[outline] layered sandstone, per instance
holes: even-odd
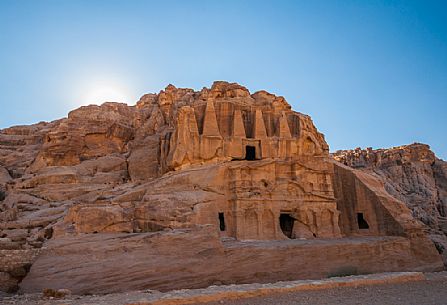
[[[8,128],[0,131],[0,252],[0,275],[7,280],[2,290],[15,290],[19,281],[23,291],[37,291],[43,288],[67,288],[79,293],[119,291],[152,288],[164,289],[202,287],[217,282],[252,282],[328,276],[342,269],[361,273],[386,271],[435,270],[443,267],[439,256],[424,232],[424,226],[414,218],[401,198],[385,191],[387,185],[378,177],[333,161],[329,156],[327,144],[308,116],[291,110],[284,98],[262,91],[253,94],[238,84],[215,82],[212,87],[197,91],[169,86],[158,94],[145,94],[135,106],[113,103],[82,107],[69,113],[68,117],[54,122]]]
[[[447,266],[447,162],[437,158],[428,145],[416,143],[414,144],[386,149],[380,149],[374,150],[370,148],[344,151],[339,151],[333,154],[334,159],[351,167],[372,175],[383,181],[386,190],[389,194],[403,202],[410,208],[414,217],[426,225],[431,237],[437,248],[443,254],[445,263]]]

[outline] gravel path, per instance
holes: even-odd
[[[370,285],[366,286],[337,288],[309,291],[275,294],[268,296],[241,299],[237,300],[226,300],[215,302],[195,304],[196,305],[296,305],[330,305],[334,304],[355,305],[447,305],[447,272],[426,274],[427,280],[394,284]],[[45,305],[83,305],[87,304],[104,305],[120,305],[130,303],[136,303],[147,295],[141,292],[131,292],[127,293],[114,294],[99,296],[73,296],[63,299],[50,299],[42,298],[42,294],[12,295],[0,294],[0,304],[28,305],[32,304]]]
[[[247,299],[206,303],[200,305],[299,305],[327,305],[331,304],[356,305],[447,305],[447,276],[429,275],[429,280],[423,281],[384,285],[366,286],[355,288],[339,288],[314,291],[310,291],[280,294],[274,295],[267,297],[258,297]]]

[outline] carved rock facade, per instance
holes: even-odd
[[[210,89],[205,88],[198,92],[169,86],[158,94],[147,94],[134,106],[112,103],[83,107],[69,113],[68,117],[54,122],[8,128],[0,131],[0,248],[10,259],[0,259],[0,275],[8,279],[7,291],[17,289],[17,282],[24,291],[35,291],[44,288],[67,288],[76,293],[100,293],[133,289],[202,287],[217,282],[260,282],[298,278],[312,278],[335,274],[344,268],[354,268],[358,273],[405,270],[440,270],[442,262],[432,243],[426,238],[423,225],[413,218],[410,211],[402,201],[386,192],[384,183],[374,176],[336,162],[329,156],[327,144],[308,116],[292,111],[285,99],[263,91],[252,94],[238,84],[215,82]],[[202,268],[196,262],[207,261],[220,267]],[[314,257],[321,251],[328,253],[319,260]],[[344,251],[356,256],[336,255]],[[162,276],[150,268],[165,271]],[[128,274],[138,275],[132,281]],[[375,252],[379,258],[369,258]],[[134,259],[126,262],[128,254]]]
[[[380,149],[374,150],[370,148],[345,151],[339,151],[332,155],[336,160],[361,171],[375,176],[382,180],[388,193],[406,204],[411,210],[414,217],[422,222],[429,231],[430,237],[435,244],[439,252],[443,254],[444,262],[447,266],[447,162],[436,157],[428,145],[418,143],[387,149]]]

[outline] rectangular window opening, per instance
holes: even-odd
[[[245,160],[250,161],[256,160],[256,148],[253,146],[249,146],[248,144],[245,148],[246,151],[245,156]]]
[[[224,214],[223,212],[219,212],[218,215],[219,221],[219,225],[220,231],[224,231],[226,230],[225,221]]]

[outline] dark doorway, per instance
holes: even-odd
[[[369,229],[369,226],[367,222],[364,218],[363,213],[357,213],[357,221],[359,229]]]
[[[248,146],[248,145],[245,147],[246,151],[245,160],[252,161],[252,160],[256,160],[256,150],[254,146]]]
[[[225,231],[226,228],[225,223],[224,213],[222,212],[220,213],[218,213],[219,223],[220,232],[221,231]]]
[[[295,219],[288,214],[280,214],[280,226],[282,231],[288,238],[292,238],[293,228],[294,223]]]

